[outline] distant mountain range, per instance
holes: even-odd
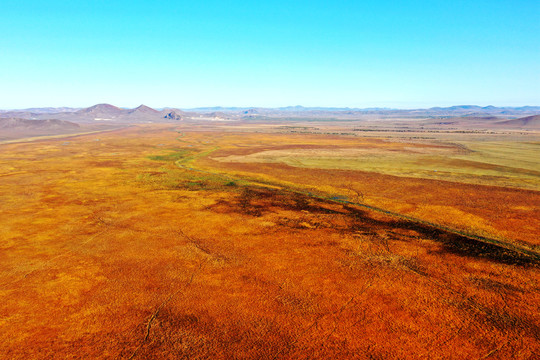
[[[53,119],[41,120],[32,120],[16,118],[0,118],[0,129],[19,130],[37,129],[44,130],[50,130],[79,129],[80,125],[72,122],[60,120]]]
[[[80,109],[81,108],[61,107],[43,107],[41,108],[29,108],[20,110],[16,110],[19,111],[28,112],[45,113],[49,113],[70,112],[74,112]],[[1,113],[3,111],[1,110],[0,110]]]
[[[195,112],[213,112],[217,111],[228,112],[243,112],[247,111],[260,113],[269,112],[341,112],[376,113],[394,113],[398,112],[405,113],[465,113],[470,114],[477,113],[496,114],[508,112],[514,113],[533,112],[540,112],[540,106],[504,107],[487,106],[483,107],[475,105],[460,105],[448,107],[436,107],[421,109],[379,108],[381,107],[365,108],[333,107],[305,107],[298,105],[292,106],[274,108],[252,107],[205,107],[186,109]]]
[[[209,107],[183,110],[175,108],[154,109],[144,105],[131,109],[122,108],[107,104],[98,104],[90,107],[81,109],[71,108],[36,108],[17,110],[8,110],[0,111],[0,118],[12,118],[32,120],[59,120],[77,123],[151,123],[163,122],[228,120],[229,121],[270,121],[274,119],[279,121],[298,120],[366,120],[373,121],[393,119],[405,120],[410,119],[459,119],[459,121],[439,122],[437,124],[494,124],[511,127],[536,129],[538,120],[513,120],[540,115],[540,106],[506,107],[467,105],[462,105],[447,107],[435,107],[427,109],[349,108],[333,108],[293,106],[277,108]]]
[[[35,120],[53,119],[70,121],[77,123],[109,122],[122,123],[134,123],[155,122],[178,121],[183,120],[186,115],[182,110],[176,109],[171,109],[157,110],[144,105],[131,109],[120,108],[109,104],[98,104],[87,108],[77,109],[71,108],[67,111],[62,111],[67,108],[56,108],[61,111],[53,112],[53,108],[37,108],[29,109],[4,111],[0,112],[0,118],[17,118]]]

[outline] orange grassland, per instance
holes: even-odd
[[[405,178],[370,173],[296,168],[278,164],[231,163],[216,161],[217,157],[275,147],[352,146],[359,141],[382,145],[377,139],[259,133],[217,132],[150,124],[102,133],[0,145],[0,333],[0,358],[11,359],[316,359],[533,359],[540,351],[540,277],[538,260],[530,255],[479,242],[446,230],[323,198],[340,195],[389,210],[479,233],[533,249],[537,245],[539,192],[534,191]]]

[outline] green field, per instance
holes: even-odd
[[[244,156],[230,156],[216,160],[227,161],[281,163],[292,166],[312,168],[358,170],[398,176],[454,181],[466,183],[502,186],[536,190],[540,190],[540,144],[536,142],[519,142],[510,141],[455,141],[451,143],[441,143],[449,147],[441,149],[435,149],[418,147],[412,148],[405,147],[401,150],[378,148],[344,148],[332,150],[326,149],[292,149],[264,151]]]

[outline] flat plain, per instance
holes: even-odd
[[[47,358],[294,359],[331,358],[533,359],[540,351],[540,237],[540,187],[539,134],[532,132],[412,133],[364,131],[341,125],[308,123],[292,127],[265,124],[247,125],[214,124],[208,125],[138,125],[112,131],[4,144],[0,145],[0,285],[0,357],[14,359]]]

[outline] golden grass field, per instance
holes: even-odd
[[[328,359],[535,359],[540,351],[540,279],[539,264],[540,196],[537,153],[538,142],[497,139],[408,141],[396,138],[308,134],[274,133],[262,126],[252,129],[159,125],[143,125],[107,132],[0,145],[0,316],[0,359]],[[503,245],[480,242],[464,233],[492,239]],[[372,210],[367,205],[417,219],[407,218]]]

